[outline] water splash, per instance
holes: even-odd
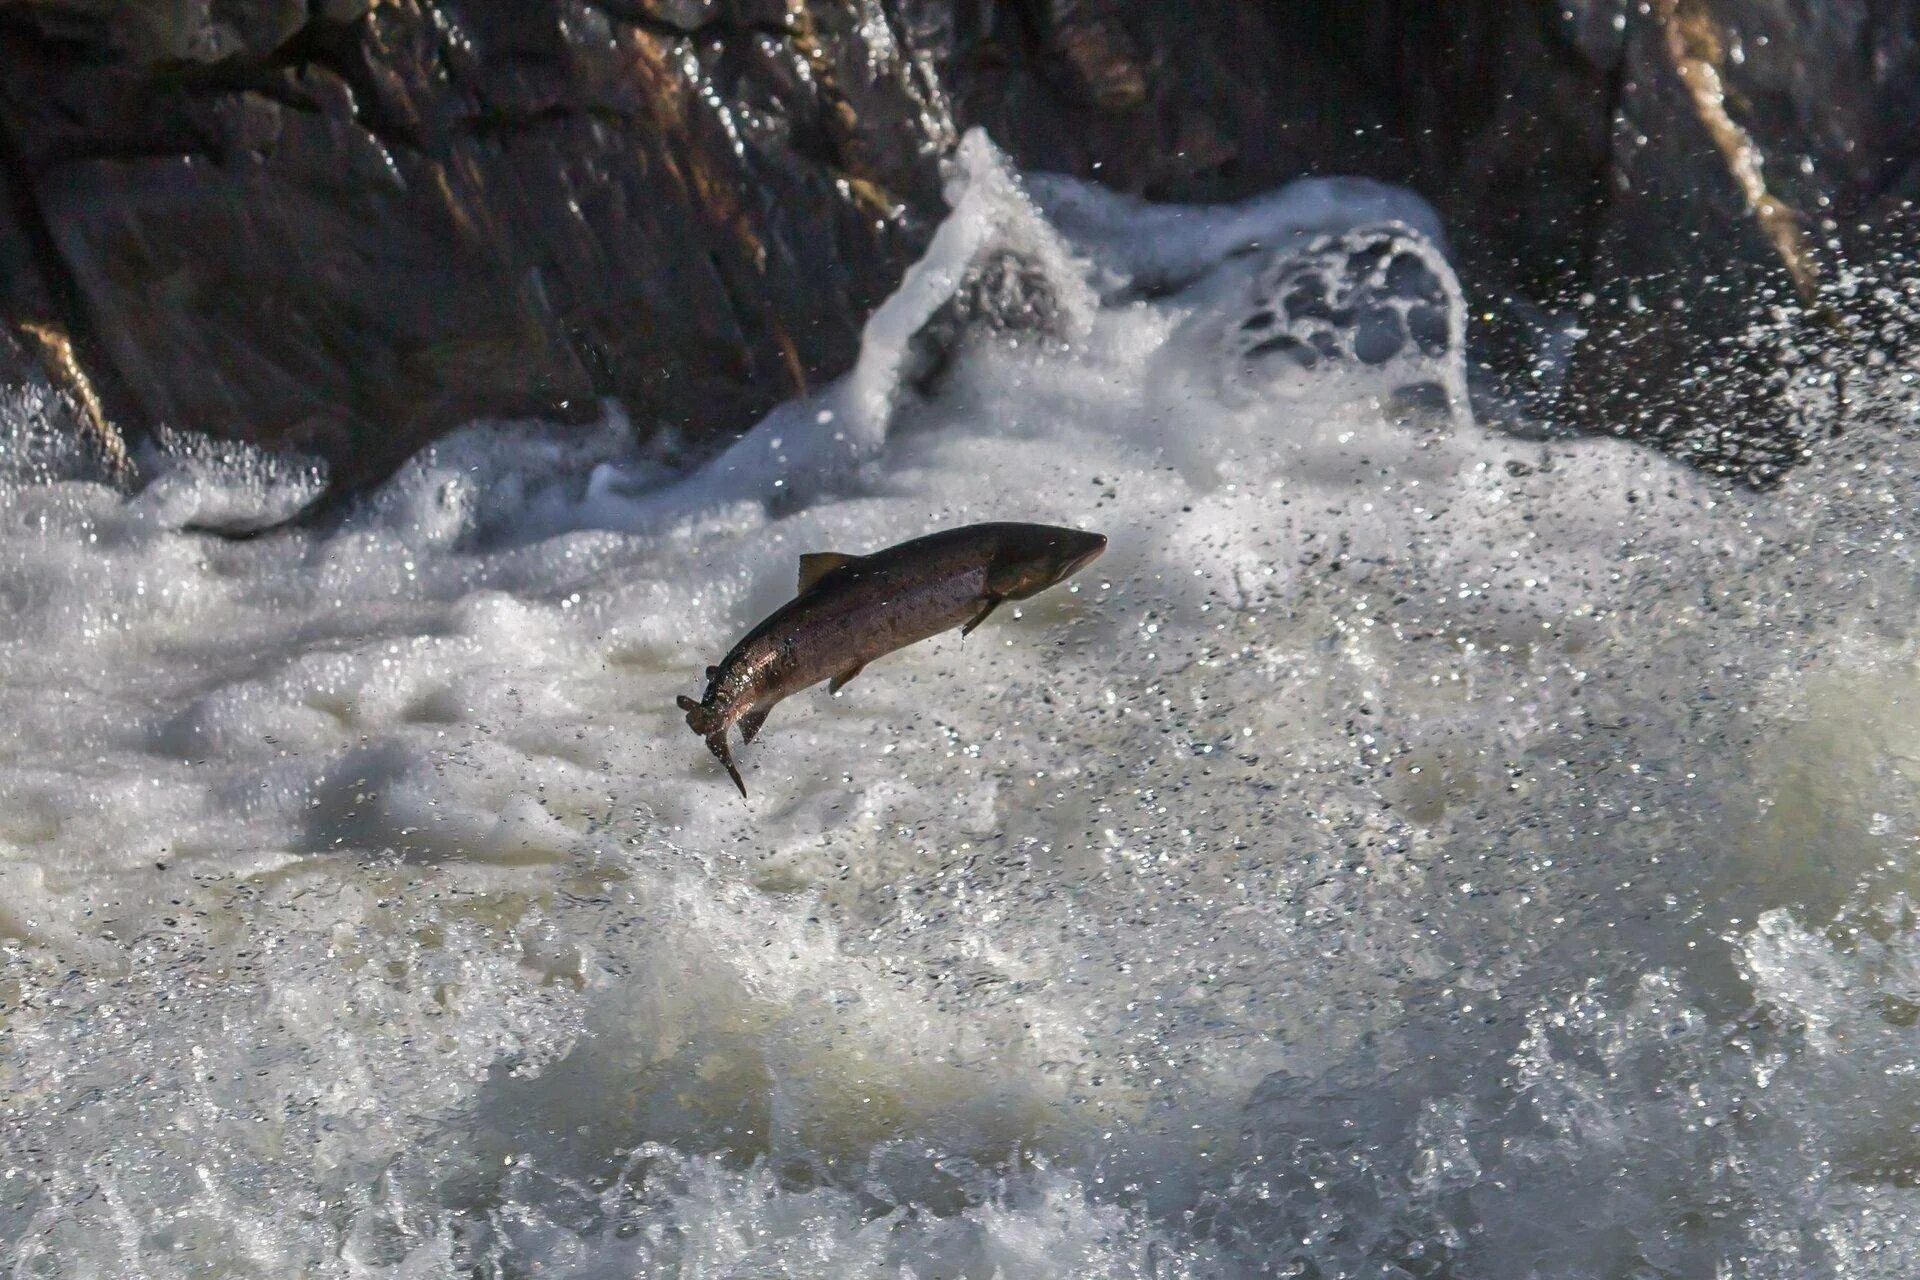
[[[178,455],[152,496],[131,502],[80,474],[8,475],[0,508],[0,1235],[16,1276],[678,1274],[1512,1276],[1909,1274],[1914,1260],[1914,775],[1913,386],[1890,364],[1861,371],[1862,425],[1771,496],[1726,488],[1619,441],[1519,440],[1474,423],[1457,395],[1462,309],[1430,224],[1407,195],[1324,184],[1231,210],[1146,210],[1050,179],[1023,184],[977,138],[962,149],[952,217],[841,385],[778,412],[696,476],[676,480],[612,412],[596,432],[480,426],[423,454],[337,532],[231,545],[171,531],[191,511],[269,503],[297,478],[235,454]],[[738,804],[672,709],[708,660],[791,591],[794,559],[982,518],[1046,518],[1111,534],[1099,574],[876,666],[842,696],[791,699],[752,750],[753,807]],[[927,376],[929,320],[946,345]]]

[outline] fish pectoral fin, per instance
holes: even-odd
[[[989,617],[1003,601],[1004,597],[993,595],[988,597],[983,607],[963,626],[961,633],[963,637],[969,634]]]
[[[744,715],[739,722],[744,743],[751,744],[764,724],[771,708],[762,708]]]
[[[829,683],[829,690],[830,694],[836,693],[860,674],[864,667],[865,663],[859,663],[833,677]]]
[[[861,557],[835,552],[804,553],[800,558],[797,594],[804,594],[817,584],[821,577]]]

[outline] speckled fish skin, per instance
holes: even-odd
[[[957,626],[969,631],[1004,601],[1025,599],[1066,579],[1106,549],[1102,534],[1039,524],[998,522],[972,525],[927,535],[865,556],[818,555],[803,558],[800,593],[743,637],[717,666],[711,668],[703,700],[678,699],[691,729],[705,739],[744,795],[746,791],[727,744],[727,732],[737,723],[750,743],[773,705],[821,681],[832,680],[835,691],[874,659]]]

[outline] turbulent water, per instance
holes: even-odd
[[[276,462],[179,445],[148,460],[159,478],[131,500],[45,460],[38,404],[10,404],[0,538],[0,1274],[52,1277],[1908,1277],[1920,1269],[1920,692],[1912,387],[1894,367],[1859,372],[1853,428],[1772,494],[1732,489],[1624,441],[1518,437],[1468,411],[1459,294],[1424,206],[1384,187],[1319,182],[1228,211],[1147,209],[1053,180],[1023,187],[973,138],[955,170],[952,219],[869,331],[859,368],[688,477],[635,448],[615,410],[598,433],[478,426],[420,458],[337,530],[230,543],[179,531],[184,522],[291,509],[313,478]],[[782,705],[742,760],[753,799],[743,804],[672,706],[737,635],[790,594],[801,552],[862,550],[980,519],[1041,519],[1105,531],[1113,547],[1075,584]]]

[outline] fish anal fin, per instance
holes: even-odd
[[[1003,601],[1004,597],[997,595],[990,595],[981,609],[962,628],[961,633],[963,637],[969,634],[989,617]]]
[[[797,593],[803,594],[812,588],[825,575],[859,558],[855,556],[836,552],[804,553],[800,558]]]
[[[829,690],[830,694],[836,693],[860,674],[864,668],[865,662],[853,666],[833,677],[829,683]]]
[[[744,743],[752,743],[764,724],[771,708],[761,708],[742,716],[739,722]]]

